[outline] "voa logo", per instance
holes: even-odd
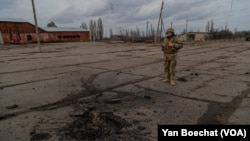
[[[235,130],[237,129],[222,129],[221,133],[222,131],[222,135],[223,134],[226,136],[243,136],[244,138],[244,135],[245,131],[241,129]]]

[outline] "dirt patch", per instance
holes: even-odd
[[[115,114],[112,112],[102,112],[96,113],[92,112],[93,108],[90,108],[82,113],[79,118],[70,123],[65,127],[64,127],[58,131],[58,135],[61,136],[61,140],[76,140],[97,141],[105,141],[130,140],[145,141],[150,140],[144,137],[142,137],[138,134],[135,134],[144,129],[146,128],[142,126],[140,126],[136,129],[133,128],[133,121],[132,123]]]
[[[48,133],[36,133],[38,134],[35,133],[33,134],[31,134],[31,138],[30,141],[44,140],[47,140],[51,138],[52,136]]]

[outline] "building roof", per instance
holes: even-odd
[[[16,22],[27,23],[29,22],[24,20],[24,19],[10,18],[0,18],[0,21],[3,22]]]
[[[69,28],[63,27],[39,27],[42,29],[48,32],[80,32],[89,31],[81,28],[77,28],[67,27]]]
[[[187,35],[200,34],[210,34],[207,32],[190,32],[186,33],[183,33],[178,35],[178,36]]]

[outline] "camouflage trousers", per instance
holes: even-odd
[[[164,52],[164,67],[166,78],[169,79],[174,80],[175,78],[175,69],[177,62],[176,57],[177,59],[177,55],[175,54],[165,54]]]

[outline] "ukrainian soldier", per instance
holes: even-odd
[[[167,35],[162,44],[162,50],[164,54],[164,67],[166,78],[163,80],[162,81],[166,83],[167,82],[168,82],[172,85],[175,85],[175,80],[174,82],[175,76],[175,69],[177,62],[177,52],[183,47],[183,43],[181,41],[180,42],[176,36],[173,28],[168,28],[166,32],[166,36]]]

